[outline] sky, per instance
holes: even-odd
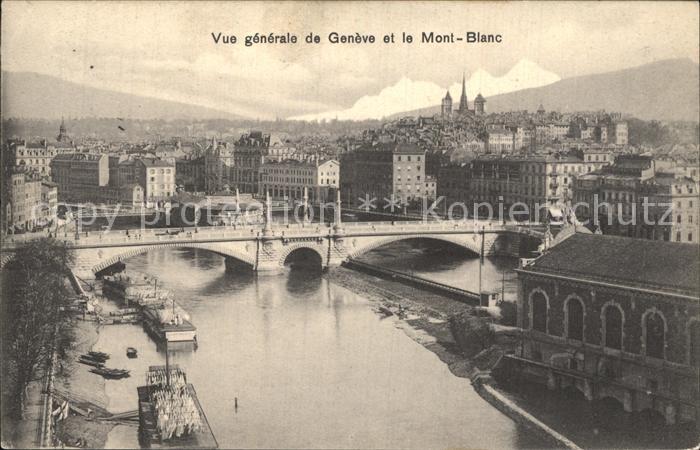
[[[30,71],[100,88],[205,106],[244,116],[262,118],[333,115],[353,108],[358,104],[382,103],[381,92],[392,87],[410,89],[420,83],[445,89],[461,82],[463,71],[470,80],[475,73],[501,79],[523,60],[538,78],[543,73],[563,78],[627,68],[667,58],[689,58],[698,63],[698,4],[694,2],[591,2],[587,3],[559,2],[438,2],[392,3],[334,2],[283,3],[65,2],[2,2],[2,69],[8,71]],[[422,31],[441,34],[473,31],[503,35],[501,44],[421,44],[383,44],[381,36],[394,32],[396,41],[404,31],[418,40]],[[257,33],[295,33],[300,43],[243,46],[244,36]],[[376,36],[376,44],[328,44],[327,35],[334,31],[341,34],[370,33]],[[211,34],[237,35],[237,44],[215,44]],[[304,36],[310,32],[321,35],[322,44],[304,44]],[[457,103],[460,93],[452,91],[453,98]]]

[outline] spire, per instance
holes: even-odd
[[[60,123],[59,131],[59,135],[55,139],[59,142],[63,142],[68,140],[68,138],[65,125],[64,117],[62,115],[61,125]]]
[[[466,77],[464,71],[463,73],[462,88],[462,92],[460,98],[459,110],[457,110],[461,113],[466,113],[468,110],[468,106],[466,90]]]

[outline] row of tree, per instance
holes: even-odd
[[[18,249],[14,257],[2,271],[2,294],[1,298],[2,344],[3,409],[18,418],[23,418],[27,389],[32,381],[41,379],[54,351],[62,357],[73,341],[73,327],[67,309],[73,297],[67,278],[73,255],[69,248],[55,240],[45,238],[30,242]]]

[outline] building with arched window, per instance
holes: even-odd
[[[592,234],[577,233],[564,240],[533,261],[517,270],[519,282],[518,307],[518,325],[523,329],[520,353],[506,357],[534,380],[545,383],[551,388],[576,387],[590,400],[609,397],[617,399],[627,411],[656,410],[670,423],[698,420],[698,380],[700,376],[700,269],[696,245]]]

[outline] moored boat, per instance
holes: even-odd
[[[172,342],[187,342],[196,341],[196,327],[190,322],[188,314],[178,306],[173,314],[171,308],[158,308],[152,307],[144,308],[143,312],[144,324],[145,329],[157,339],[161,341]]]
[[[100,375],[107,379],[118,379],[125,378],[130,376],[130,371],[125,369],[111,369],[102,367],[100,368],[95,368],[90,370],[90,372]]]
[[[103,362],[96,361],[92,359],[81,356],[78,361],[83,364],[98,368],[100,368],[104,366]]]
[[[128,347],[126,351],[126,354],[128,358],[136,358],[137,356],[137,349],[132,347]]]
[[[97,361],[104,362],[108,359],[109,359],[109,355],[103,352],[91,351],[89,351],[86,355],[82,355]]]

